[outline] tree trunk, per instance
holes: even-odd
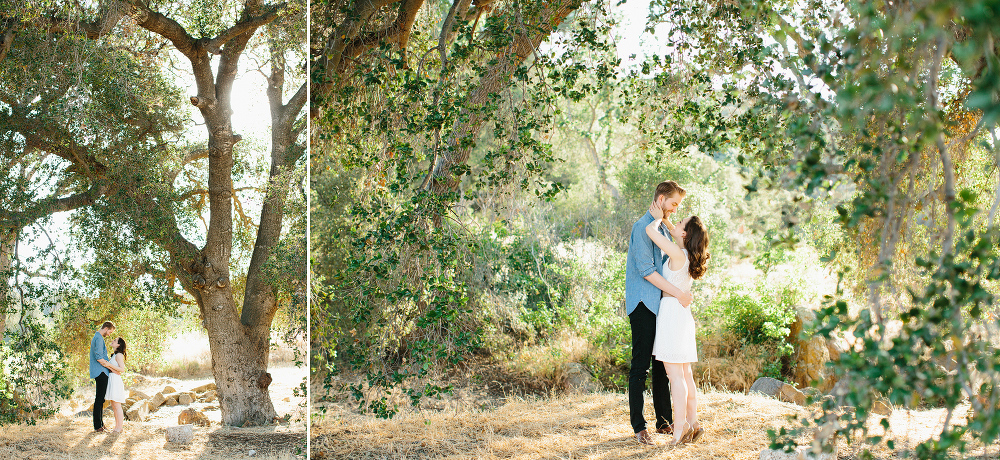
[[[215,287],[202,293],[200,305],[209,334],[213,373],[218,389],[223,424],[233,426],[256,426],[272,423],[277,415],[269,395],[270,375],[267,371],[269,348],[270,321],[261,322],[254,326],[243,325],[233,302],[232,289],[228,285],[224,288]]]
[[[174,226],[165,238],[162,229],[146,229],[164,242],[176,266],[182,270],[180,278],[183,286],[198,302],[204,326],[208,331],[214,376],[218,387],[223,424],[233,426],[250,426],[272,423],[276,415],[268,390],[271,377],[267,370],[271,321],[275,311],[270,305],[261,313],[258,290],[249,291],[241,310],[235,303],[229,270],[232,252],[233,200],[233,146],[242,138],[232,130],[231,96],[239,60],[255,30],[266,24],[262,18],[274,19],[274,11],[264,14],[258,1],[248,0],[236,25],[216,38],[208,41],[194,39],[176,22],[139,3],[132,2],[139,10],[139,25],[170,40],[190,60],[198,93],[189,100],[202,114],[208,134],[208,184],[210,216],[205,246],[201,250],[193,251]],[[262,264],[252,264],[247,273],[248,281],[259,277]],[[212,74],[210,51],[220,55],[216,75]],[[264,300],[274,296],[264,288]],[[263,215],[260,231],[265,229],[264,220],[271,218]],[[280,213],[277,226],[280,232]]]
[[[6,319],[9,312],[13,312],[14,303],[10,285],[13,275],[13,265],[15,244],[18,232],[12,229],[2,228],[0,231],[0,339],[1,341],[6,328]]]

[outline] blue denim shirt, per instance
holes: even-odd
[[[633,225],[628,248],[626,263],[626,313],[631,314],[641,301],[653,313],[657,315],[662,291],[644,278],[649,275],[662,269],[663,261],[654,250],[654,244],[646,233],[645,229],[654,219],[649,211]],[[664,233],[661,227],[660,232]]]
[[[109,361],[106,344],[102,335],[97,331],[91,341],[90,352],[90,372],[91,378],[96,378],[102,373],[109,374],[108,369],[101,365],[98,361],[98,359],[104,359],[105,361]]]

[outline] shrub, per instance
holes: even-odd
[[[790,331],[789,326],[795,319],[795,303],[800,295],[795,289],[786,287],[776,289],[762,284],[752,289],[740,285],[722,287],[719,293],[709,305],[700,311],[699,319],[704,328],[700,332],[700,340],[708,342],[719,342],[711,336],[731,334],[735,340],[726,342],[734,343],[735,349],[717,351],[722,356],[728,355],[733,356],[749,352],[762,360],[761,376],[781,378],[783,367],[782,358],[792,354],[794,348],[786,341]],[[720,324],[722,330],[712,328],[712,324]]]

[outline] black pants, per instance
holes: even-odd
[[[651,360],[653,364],[652,377],[652,396],[657,428],[662,428],[673,423],[672,408],[670,397],[669,380],[662,362],[652,360],[652,353],[656,330],[656,316],[641,301],[629,316],[632,336],[632,357],[629,375],[628,392],[631,424],[636,433],[646,429],[646,423],[643,413],[645,384]]]
[[[94,429],[97,430],[104,426],[103,421],[103,412],[109,377],[109,375],[105,373],[101,373],[96,379],[96,393],[93,414]]]

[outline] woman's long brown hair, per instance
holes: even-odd
[[[708,252],[709,240],[707,229],[698,216],[692,216],[683,229],[685,233],[684,242],[685,249],[688,251],[689,265],[689,273],[693,279],[698,279],[702,277],[707,269],[707,262],[711,256]]]
[[[118,345],[114,351],[114,353],[120,353],[124,356],[122,357],[127,360],[126,343],[124,339],[125,338],[119,337],[118,340],[119,345]]]

